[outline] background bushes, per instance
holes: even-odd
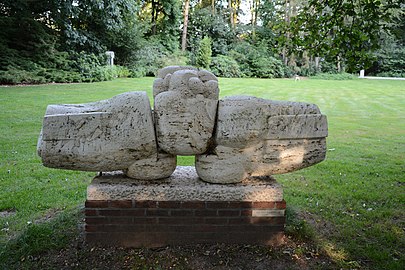
[[[132,75],[128,68],[120,66],[109,66],[105,65],[107,57],[103,54],[96,55],[83,52],[59,52],[55,50],[51,59],[45,57],[40,60],[35,62],[31,59],[27,58],[24,54],[16,55],[18,54],[5,55],[2,62],[8,64],[0,67],[0,84],[29,84],[52,83],[92,82],[110,80],[119,77],[128,77]],[[9,57],[14,57],[12,62]]]
[[[242,77],[243,74],[240,69],[239,65],[236,60],[228,56],[220,55],[216,56],[218,57],[213,57],[212,60],[210,67],[211,70],[216,76],[221,77],[233,78],[238,77]]]

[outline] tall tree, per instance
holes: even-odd
[[[241,4],[241,0],[228,0],[228,6],[230,17],[230,22],[233,30],[236,26],[238,22],[240,8]]]
[[[367,68],[371,63],[372,57],[371,52],[379,47],[379,32],[385,20],[390,20],[389,15],[389,9],[394,8],[400,8],[401,0],[388,0],[383,3],[380,1],[342,0],[317,1],[313,0],[309,0],[307,6],[292,20],[291,27],[293,30],[293,39],[298,50],[307,49],[314,55],[323,55],[335,60],[339,65],[341,61],[345,61],[349,72],[356,72],[360,69]]]
[[[187,46],[187,34],[188,20],[189,14],[190,2],[189,0],[185,0],[184,2],[183,15],[183,28],[182,33],[181,50],[184,51],[185,51]]]
[[[190,14],[188,31],[189,48],[191,51],[195,51],[201,39],[208,35],[212,40],[212,52],[214,57],[219,54],[226,55],[229,49],[230,45],[235,39],[235,34],[231,30],[229,23],[228,16],[223,10],[219,9],[217,10],[216,14],[213,14],[210,6],[203,8],[198,7],[200,6],[195,6]]]
[[[251,21],[252,33],[252,37],[254,41],[256,38],[256,28],[257,28],[259,8],[261,4],[261,1],[259,0],[250,0]]]
[[[142,10],[139,15],[142,21],[146,22],[150,21],[150,26],[149,30],[146,35],[151,38],[160,42],[163,44],[171,51],[177,50],[179,46],[178,42],[180,39],[179,33],[180,35],[179,29],[182,20],[181,3],[179,0],[143,0]]]

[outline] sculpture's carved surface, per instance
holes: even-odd
[[[149,100],[145,92],[129,92],[115,97],[111,99],[98,102],[78,105],[49,105],[44,118],[42,132],[38,144],[38,152],[45,166],[57,168],[91,171],[105,171],[127,169],[133,162],[157,155],[157,150],[151,110]]]
[[[182,69],[174,67],[170,67],[162,70],[159,74],[164,78],[157,78],[154,84],[154,111],[156,126],[157,141],[160,148],[168,153],[175,155],[188,155],[201,154],[207,151],[209,143],[213,133],[215,122],[219,90],[216,77],[210,73],[204,70],[186,69]]]
[[[124,171],[126,175],[132,178],[138,179],[149,180],[159,179],[169,177],[173,173],[176,168],[177,163],[176,156],[164,153],[158,153],[158,154],[146,159],[142,159],[134,162]]]
[[[198,155],[196,159],[196,169],[202,180],[214,183],[237,183],[250,176],[264,176],[289,172],[313,165],[325,159],[326,146],[327,126],[326,116],[321,115],[317,105],[297,102],[283,102],[267,100],[253,97],[231,97],[219,101],[217,127],[215,134],[215,149],[209,154]]]
[[[310,166],[324,160],[326,151],[327,121],[316,105],[298,102],[273,101],[253,97],[235,96],[218,101],[219,90],[217,78],[209,72],[191,67],[172,66],[161,69],[153,85],[154,107],[153,118],[148,97],[145,92],[132,92],[123,94],[104,101],[79,105],[48,105],[38,145],[38,152],[45,166],[57,168],[92,171],[103,171],[122,170],[131,178],[150,180],[170,177],[176,167],[176,155],[196,155],[196,171],[202,180],[213,183],[237,183],[248,177],[266,176],[289,172]]]

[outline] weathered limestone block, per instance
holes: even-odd
[[[322,115],[316,105],[298,102],[285,102],[266,100],[253,97],[230,97],[219,101],[218,110],[218,116],[215,139],[216,147],[208,154],[198,155],[196,159],[196,169],[202,180],[214,183],[234,183],[241,182],[244,178],[252,176],[264,176],[289,172],[310,166],[322,161],[325,157],[326,149],[327,123],[326,116]]]
[[[200,178],[206,182],[226,184],[231,183],[236,183],[240,182],[245,179],[249,176],[245,168],[246,164],[250,163],[249,157],[243,153],[243,149],[228,147],[219,145],[214,149],[213,153],[200,155],[197,155],[195,164],[196,170]]]
[[[128,169],[124,170],[124,173],[129,177],[137,179],[146,180],[154,180],[168,177],[175,171],[177,163],[176,156],[164,153],[159,153],[152,157],[136,161],[130,165]]]
[[[38,152],[45,166],[56,168],[90,171],[110,171],[121,170],[132,178],[143,180],[152,180],[169,177],[176,168],[176,155],[196,155],[196,170],[203,181],[215,183],[237,183],[251,177],[260,177],[289,172],[316,164],[325,158],[327,129],[327,120],[316,105],[298,102],[288,102],[274,101],[251,97],[238,96],[226,98],[218,103],[219,88],[217,78],[210,72],[190,67],[171,66],[160,70],[153,86],[154,102],[154,111],[152,112],[146,92],[130,92],[99,102],[75,105],[48,105],[38,145]]]
[[[43,127],[38,144],[38,152],[42,159],[43,164],[48,167],[89,171],[101,171],[124,170],[130,167],[135,162],[157,156],[157,149],[154,128],[149,100],[145,92],[128,92],[114,97],[110,99],[93,103],[74,105],[52,105],[48,106],[43,122]]]
[[[159,148],[168,153],[174,155],[188,155],[201,154],[207,151],[214,129],[219,92],[217,79],[214,75],[207,71],[184,67],[169,67],[162,69],[159,73],[159,77],[155,81],[153,91],[155,96],[154,105],[154,111],[156,130],[156,134]]]

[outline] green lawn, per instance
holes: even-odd
[[[309,237],[318,244],[320,248],[343,268],[404,269],[405,261],[405,81],[369,80],[329,81],[317,80],[304,80],[297,82],[286,79],[220,79],[220,97],[232,95],[252,95],[268,99],[298,101],[316,103],[324,114],[328,115],[329,129],[327,160],[317,165],[294,173],[276,176],[283,185],[289,211],[295,218],[288,226],[288,231],[299,236]],[[19,261],[20,256],[41,251],[41,247],[57,248],[63,245],[64,229],[59,225],[76,226],[68,218],[76,216],[77,210],[85,201],[86,187],[95,173],[56,170],[43,167],[36,153],[36,145],[43,115],[48,104],[69,103],[82,103],[106,99],[123,92],[140,90],[147,91],[151,98],[152,78],[118,79],[114,81],[88,84],[82,84],[0,87],[0,261],[11,254]],[[192,165],[194,159],[181,157],[179,165]],[[38,232],[39,224],[49,224],[48,228]],[[34,237],[56,239],[43,243]],[[52,216],[57,216],[60,222],[53,222]]]

